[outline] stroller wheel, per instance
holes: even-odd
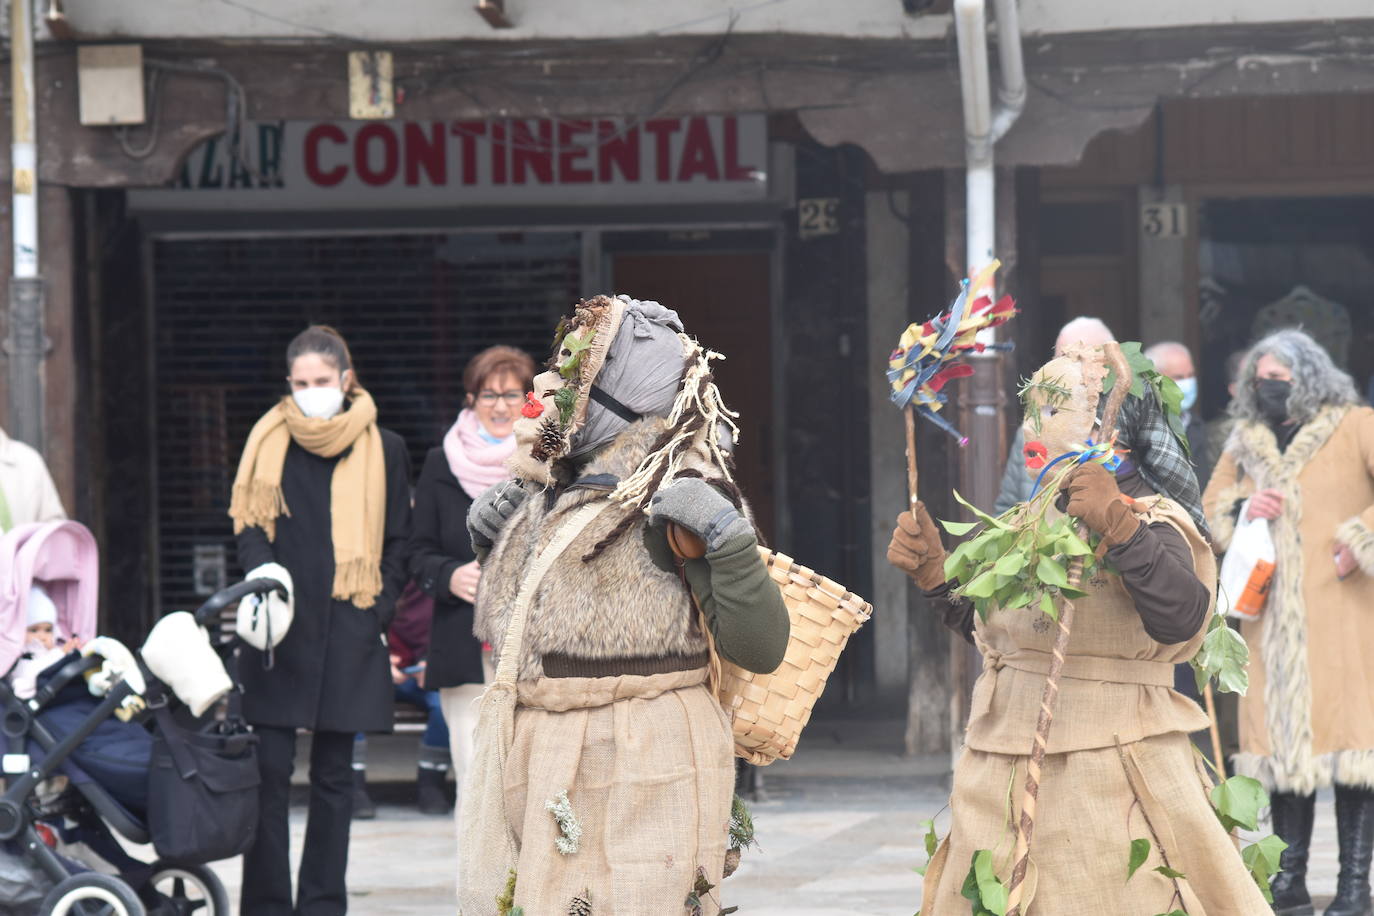
[[[95,872],[82,872],[65,879],[52,889],[44,899],[40,912],[46,916],[146,916],[146,910],[133,889],[118,878]]]
[[[159,862],[153,865],[153,873],[148,882],[149,887],[159,896],[159,907],[153,912],[172,916],[229,916],[230,908],[227,892],[219,878],[209,867],[202,865],[176,865]]]

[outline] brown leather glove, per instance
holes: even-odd
[[[932,590],[944,584],[946,580],[944,569],[945,553],[940,539],[939,530],[922,502],[917,502],[915,512],[907,511],[900,514],[897,519],[897,525],[888,548],[887,557],[891,564],[907,573],[923,590]]]
[[[1124,543],[1133,537],[1143,522],[1131,510],[1132,500],[1121,493],[1113,474],[1097,463],[1089,463],[1079,467],[1068,476],[1062,488],[1067,497],[1066,514],[1080,519],[1093,531],[1102,535],[1103,542],[1110,548]]]

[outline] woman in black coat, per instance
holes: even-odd
[[[465,407],[440,446],[429,451],[416,488],[413,532],[410,545],[410,572],[420,589],[436,600],[424,681],[426,689],[438,689],[448,730],[452,763],[459,787],[471,755],[477,705],[485,681],[481,643],[473,636],[473,606],[480,575],[465,521],[473,498],[492,484],[508,478],[504,462],[514,450],[513,425],[532,383],[534,360],[515,348],[497,346],[484,350],[470,361],[464,371]]]
[[[376,405],[356,382],[347,345],[331,328],[311,327],[295,338],[286,353],[292,395],[263,416],[250,435],[236,479],[230,513],[235,521],[240,562],[250,576],[287,574],[295,610],[288,630],[271,654],[245,647],[240,662],[244,714],[260,738],[260,808],[257,838],[244,860],[241,911],[255,916],[343,914],[347,908],[345,880],[351,816],[352,751],[355,732],[390,732],[393,715],[389,657],[383,637],[407,577],[404,559],[410,521],[408,457],[401,437],[375,425]],[[312,730],[309,817],[294,907],[289,860],[288,802],[297,728]]]

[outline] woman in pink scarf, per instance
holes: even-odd
[[[471,736],[484,677],[481,643],[473,636],[473,605],[480,577],[465,520],[473,498],[488,487],[509,477],[504,464],[515,448],[513,426],[532,383],[535,363],[527,353],[500,345],[480,352],[464,369],[465,406],[441,445],[429,451],[415,491],[409,568],[416,585],[435,600],[427,657],[415,673],[427,690],[437,689],[449,736],[447,753],[460,786],[471,752]],[[421,795],[442,793],[447,760],[435,760],[425,773],[426,752],[437,758],[441,750],[421,747]]]

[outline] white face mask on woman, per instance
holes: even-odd
[[[338,387],[309,387],[294,391],[292,395],[297,405],[306,417],[320,419],[330,419],[342,410],[344,399],[344,392]]]

